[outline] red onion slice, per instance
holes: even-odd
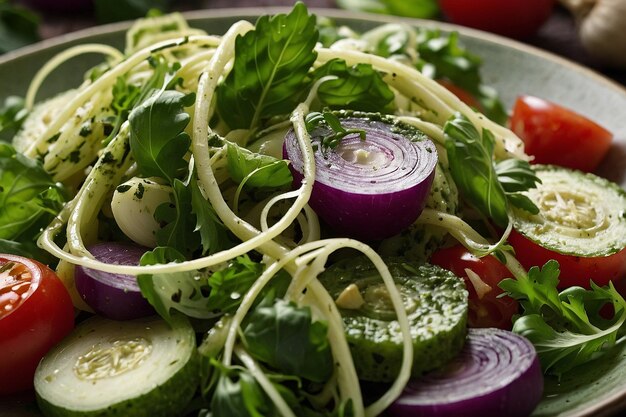
[[[464,348],[458,357],[442,370],[432,372],[419,379],[409,382],[404,392],[388,410],[389,416],[408,417],[428,416],[433,417],[487,417],[494,416],[521,417],[530,415],[540,401],[543,390],[543,377],[539,361],[534,347],[526,338],[505,330],[490,328],[486,329],[469,329],[468,339]]]
[[[80,295],[95,312],[105,317],[116,320],[130,320],[155,314],[154,309],[142,295],[135,276],[110,273],[79,266],[75,270],[75,285]],[[94,245],[88,248],[96,260],[112,264],[127,265],[139,265],[140,258],[148,249],[133,244],[112,242],[107,242]]]
[[[369,117],[350,117],[341,119],[342,126],[347,129],[365,129],[367,138],[363,142],[357,133],[346,136],[336,148],[323,150],[319,144],[320,139],[328,130],[318,129],[311,134],[314,144],[318,148],[315,152],[316,176],[312,194],[309,204],[324,221],[338,233],[363,240],[378,240],[395,235],[413,223],[422,211],[432,183],[437,162],[437,151],[432,141],[415,128],[396,122],[389,118],[373,115]],[[286,136],[283,149],[284,157],[291,161],[290,167],[294,177],[294,186],[299,186],[303,178],[303,157],[292,129]]]

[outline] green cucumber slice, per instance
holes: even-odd
[[[535,188],[524,193],[539,207],[540,211],[536,216],[519,209],[513,209],[513,226],[518,232],[539,245],[562,254],[586,257],[608,256],[622,250],[626,245],[626,192],[616,184],[592,174],[554,166],[542,165],[534,165],[533,168],[542,182]]]
[[[80,324],[71,335],[50,351],[41,362],[35,374],[34,383],[38,403],[43,413],[49,417],[164,416],[174,416],[180,414],[195,392],[198,380],[195,334],[189,322],[182,316],[174,316],[172,328],[158,316],[129,321],[114,321],[95,316]]]
[[[409,319],[414,348],[412,376],[417,377],[424,372],[442,366],[459,353],[465,341],[468,304],[468,294],[462,280],[449,271],[433,265],[412,263],[394,258],[385,261],[401,294]],[[399,371],[402,359],[402,335],[386,290],[375,267],[365,258],[343,260],[329,267],[319,278],[335,300],[352,284],[356,285],[364,302],[359,308],[342,308],[343,323],[359,378],[368,381],[381,382],[394,380]]]

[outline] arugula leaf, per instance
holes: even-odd
[[[507,201],[505,191],[499,181],[493,164],[494,142],[493,134],[484,129],[481,135],[470,121],[462,115],[458,114],[444,125],[444,131],[446,138],[445,145],[450,163],[450,172],[457,186],[463,193],[465,197],[483,213],[494,220],[497,225],[503,227],[508,224]]]
[[[355,128],[345,129],[342,125],[340,120],[334,113],[327,111],[322,112],[310,112],[305,118],[305,125],[309,133],[313,133],[317,129],[322,128],[326,128],[326,132],[320,136],[319,142],[323,151],[329,148],[333,149],[336,148],[344,137],[350,134],[359,134],[361,140],[366,140],[366,133],[364,129],[353,129]],[[313,139],[317,139],[317,135],[315,135]]]
[[[133,109],[129,116],[130,126],[130,147],[141,173],[146,176],[157,176],[167,179],[171,185],[174,179],[187,169],[188,164],[184,157],[188,150],[191,140],[188,134],[183,131],[191,119],[189,114],[185,112],[184,108],[192,105],[195,100],[195,93],[186,95],[174,90],[165,90],[156,92],[137,107]]]
[[[6,0],[0,0],[0,54],[17,49],[36,42],[40,40],[38,32],[39,16],[24,7],[15,6]]]
[[[200,236],[195,232],[196,228],[196,217],[188,215],[192,212],[192,191],[180,180],[174,178],[172,186],[172,201],[168,203],[163,203],[156,208],[154,214],[154,219],[163,226],[156,231],[156,239],[159,246],[167,246],[172,247],[189,257],[200,245]]]
[[[40,162],[26,157],[19,153],[11,146],[0,142],[0,239],[14,240],[21,237],[32,226],[39,221],[47,223],[55,216],[62,207],[64,190],[60,184],[55,183],[42,166]],[[32,234],[27,238],[33,238]]]
[[[607,287],[599,287],[592,282],[590,291],[579,287],[571,287],[559,293],[557,289],[559,272],[559,267],[557,261],[551,260],[540,269],[536,267],[529,269],[528,276],[515,279],[505,279],[499,285],[510,297],[518,299],[525,312],[514,322],[513,331],[527,337],[536,347],[544,372],[558,375],[599,357],[615,345],[618,336],[626,320],[626,301],[615,289],[612,283]],[[605,319],[600,314],[601,308],[607,303],[612,304],[615,312],[613,318]]]
[[[317,55],[314,50],[318,37],[315,16],[309,15],[306,6],[298,1],[289,15],[280,14],[272,17],[263,16],[257,21],[255,29],[236,39],[235,47],[235,61],[232,69],[217,91],[217,107],[220,117],[233,129],[240,128],[249,129],[257,127],[263,119],[290,112],[300,99],[307,83],[307,74]]]
[[[232,262],[228,268],[218,271],[211,275],[208,282],[211,289],[208,299],[208,303],[213,310],[218,310],[224,313],[234,312],[240,304],[242,298],[256,280],[262,273],[264,268],[262,264],[251,261],[247,255],[242,255]]]
[[[227,145],[227,158],[229,174],[234,181],[238,183],[245,181],[246,186],[258,188],[276,188],[285,186],[291,184],[293,178],[291,172],[288,167],[288,162],[271,156],[255,153],[230,142]]]
[[[232,247],[234,243],[229,234],[227,229],[218,217],[210,203],[204,197],[197,183],[197,178],[193,175],[188,186],[191,192],[191,209],[196,218],[196,223],[194,232],[199,232],[202,246],[202,254],[212,254],[224,249]]]
[[[495,90],[482,84],[480,73],[481,59],[460,46],[458,33],[443,34],[438,30],[423,29],[418,31],[418,44],[417,49],[420,59],[416,67],[431,78],[439,79],[444,78],[448,79],[454,84],[464,89],[476,97],[481,104],[483,113],[492,120],[503,125],[507,122],[508,116],[505,108],[499,99]]]
[[[359,63],[349,68],[343,59],[332,59],[314,71],[312,77],[316,80],[329,75],[337,76],[339,78],[326,81],[320,85],[317,94],[322,105],[337,109],[347,109],[374,112],[382,112],[388,104],[392,102],[395,96],[389,87],[383,80],[381,75],[369,64]]]
[[[3,107],[0,110],[0,133],[6,138],[10,138],[17,132],[28,113],[24,106],[24,99],[17,96],[9,96],[5,99]]]
[[[333,371],[333,361],[327,336],[327,327],[326,323],[319,321],[312,322],[311,310],[306,307],[298,307],[293,303],[280,299],[274,299],[274,292],[269,292],[261,302],[249,316],[243,332],[245,343],[250,353],[256,358],[285,373],[298,376],[316,382],[325,382],[331,375]]]
[[[216,387],[211,403],[211,407],[212,415],[216,416],[249,417],[278,417],[279,415],[273,404],[251,374],[247,370],[239,368],[229,368],[223,370]]]
[[[528,162],[514,158],[509,158],[496,163],[495,168],[496,174],[507,196],[507,200],[514,206],[520,208],[533,214],[539,214],[539,208],[526,196],[519,193],[535,187],[542,181],[536,175]]]

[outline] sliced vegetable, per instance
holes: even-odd
[[[575,284],[588,288],[590,279],[600,285],[605,285],[611,280],[616,280],[626,276],[626,219],[623,215],[626,211],[626,192],[617,185],[597,176],[554,166],[535,165],[534,169],[543,183],[525,193],[537,206],[540,211],[537,215],[531,215],[521,210],[513,210],[514,231],[509,238],[509,242],[514,248],[518,259],[525,268],[544,265],[549,259],[556,259],[561,266],[560,286],[564,288]]]
[[[185,317],[179,315],[172,321],[172,327],[159,318],[153,317],[121,322],[109,320],[95,316],[81,323],[71,335],[47,354],[37,369],[35,376],[35,389],[39,406],[45,415],[81,417],[94,416],[108,417],[117,416],[157,416],[168,417],[179,414],[195,392],[198,382],[195,332]]]
[[[402,338],[388,294],[377,271],[370,262],[362,258],[343,260],[331,266],[318,277],[341,309],[347,339],[349,343],[359,378],[368,381],[392,381],[397,374],[402,360]],[[398,258],[385,261],[401,294],[410,323],[414,349],[412,376],[417,377],[424,372],[444,365],[459,353],[465,340],[467,313],[467,293],[462,280],[450,272],[436,266],[407,263]],[[348,308],[340,301],[342,297],[349,296],[346,292],[354,292],[356,286],[357,293],[365,301],[356,308]]]
[[[529,416],[541,399],[543,388],[543,378],[537,354],[532,344],[525,338],[504,330],[496,329],[470,329],[466,343],[462,351],[444,368],[425,375],[421,378],[409,382],[404,392],[388,410],[389,416],[406,417],[454,417],[458,416],[471,417],[497,416],[522,417]]]
[[[540,98],[531,96],[519,96],[516,101],[510,121],[511,129],[525,142],[525,149],[528,154],[534,156],[534,162],[541,164],[552,164],[588,172],[594,171],[609,150],[613,137],[612,133],[590,119],[571,110]]]
[[[19,256],[0,254],[0,353],[0,396],[12,394],[32,388],[33,378],[37,365],[46,352],[70,332],[74,325],[74,310],[70,297],[62,283],[51,269],[35,261]]]
[[[451,271],[456,275],[464,279],[469,292],[469,301],[468,322],[470,326],[484,328],[493,327],[510,330],[513,324],[512,317],[518,313],[518,303],[513,299],[507,296],[502,296],[503,291],[497,286],[502,279],[513,277],[506,267],[493,256],[489,255],[479,258],[460,245],[452,247],[441,249],[434,253],[429,262]]]
[[[75,285],[81,297],[95,312],[105,317],[116,320],[129,320],[154,314],[154,309],[142,295],[135,276],[109,273],[88,268],[77,265],[75,275]],[[135,245],[124,243],[107,242],[96,244],[88,248],[97,260],[111,264],[130,265],[139,265],[141,257],[148,249]]]
[[[319,216],[336,231],[363,240],[381,239],[394,235],[413,223],[422,211],[432,183],[437,162],[437,154],[434,144],[422,132],[379,115],[369,114],[360,117],[346,117],[341,119],[341,129],[365,130],[365,141],[358,133],[344,136],[333,146],[323,146],[325,137],[336,134],[337,128],[329,129],[325,126],[312,130],[312,139],[315,147],[316,175],[312,195],[309,203]],[[284,155],[290,161],[295,184],[299,185],[303,177],[303,165],[302,156],[294,132],[290,131],[285,138]]]

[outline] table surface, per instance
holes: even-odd
[[[626,70],[618,70],[604,67],[585,52],[578,38],[576,24],[571,15],[562,8],[557,7],[551,17],[535,36],[524,40],[524,42],[556,54],[586,66],[610,78],[626,87]],[[80,14],[42,14],[41,37],[48,38],[92,26],[97,24],[89,12]],[[184,11],[198,9],[245,7],[291,6],[294,2],[293,0],[173,0],[174,10]],[[309,8],[337,8],[335,0],[304,0]]]

